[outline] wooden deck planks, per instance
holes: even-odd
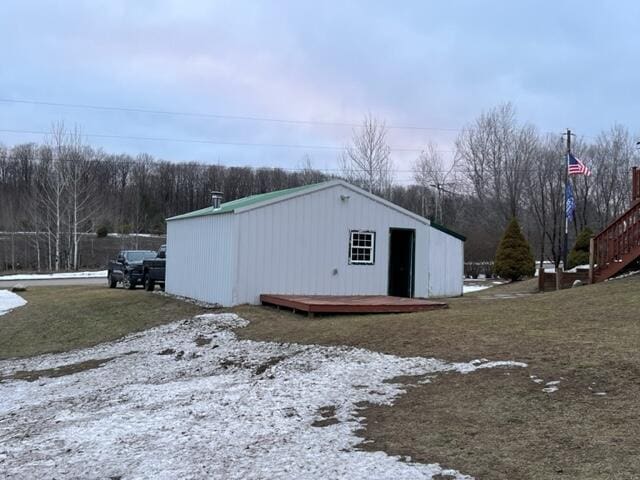
[[[262,304],[285,307],[306,312],[310,314],[317,313],[403,313],[448,308],[447,303],[431,301],[426,299],[385,296],[339,296],[263,294],[259,297]]]

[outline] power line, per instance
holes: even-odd
[[[284,124],[329,126],[358,128],[363,127],[360,123],[280,118],[274,117],[264,117],[253,115],[235,115],[201,112],[193,112],[174,110],[151,109],[147,108],[123,106],[114,106],[93,104],[73,103],[43,101],[28,99],[0,98],[0,103],[18,104],[80,109],[104,111],[115,111],[161,115],[219,119],[224,120],[229,120],[263,122]],[[453,132],[457,133],[462,132],[463,128],[454,128],[411,125],[384,125],[388,129]],[[540,131],[541,134],[558,135],[557,131]],[[596,136],[584,135],[579,136],[583,138],[596,139]]]
[[[161,110],[133,107],[126,107],[89,104],[67,103],[31,100],[25,99],[16,99],[0,98],[1,103],[23,104],[43,106],[93,110],[108,111],[115,111],[173,116],[209,118],[229,120],[263,122],[284,124],[305,125],[313,125],[343,127],[358,128],[363,125],[357,123],[293,119],[288,119],[272,117],[266,117],[247,115],[232,115],[212,113],[179,111],[175,110]],[[457,132],[462,131],[458,129],[408,125],[384,125],[388,129],[434,131]]]
[[[344,146],[328,145],[316,145],[276,143],[233,142],[208,139],[190,139],[166,137],[154,137],[123,135],[92,133],[81,133],[81,136],[96,138],[128,140],[155,141],[185,143],[208,144],[226,146],[249,147],[291,148],[313,150],[343,150]],[[1,133],[18,134],[45,135],[49,135],[52,133],[47,131],[12,129],[0,129]],[[408,152],[419,153],[423,151],[423,148],[413,147],[390,147],[391,151],[398,152]],[[454,150],[438,150],[438,152],[445,153],[454,153]]]

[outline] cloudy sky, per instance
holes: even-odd
[[[126,1],[122,0],[62,1],[3,0],[0,4],[0,143],[10,145],[24,141],[39,141],[55,120],[79,126],[91,143],[111,152],[149,153],[169,160],[215,162],[228,165],[299,167],[307,154],[316,168],[336,169],[338,153],[367,112],[386,122],[400,181],[410,178],[409,165],[427,141],[437,142],[445,157],[450,154],[457,131],[487,109],[509,100],[516,106],[520,120],[534,123],[540,131],[559,133],[569,126],[579,135],[594,136],[617,121],[638,133],[640,69],[640,6],[639,2],[569,1],[358,1]],[[112,108],[77,108],[69,104]]]

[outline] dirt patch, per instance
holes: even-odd
[[[246,363],[243,359],[231,358],[226,358],[220,362],[220,366],[224,369],[233,368],[244,368],[246,367]]]
[[[335,417],[336,413],[336,407],[332,405],[330,406],[325,406],[321,407],[318,411],[319,415],[325,418]]]
[[[211,344],[212,340],[211,338],[208,338],[201,335],[199,335],[195,340],[195,342],[196,346],[201,347],[206,345]]]
[[[286,356],[277,356],[269,359],[265,362],[258,366],[255,371],[255,375],[259,375],[263,374],[266,370],[276,365],[287,358]]]
[[[17,371],[12,375],[4,378],[8,379],[23,380],[31,382],[35,381],[42,377],[53,378],[69,375],[102,367],[107,363],[117,357],[108,357],[110,358],[98,359],[92,359],[76,363],[50,369],[23,371]]]
[[[172,348],[168,348],[158,352],[158,355],[172,355],[176,353],[175,349]]]
[[[325,427],[339,423],[339,422],[337,418],[329,418],[327,419],[317,420],[312,423],[312,426],[317,427]]]
[[[318,427],[325,427],[339,423],[338,419],[336,417],[336,407],[332,405],[330,406],[324,406],[318,409],[318,413],[322,418],[322,419],[314,421],[311,426]]]

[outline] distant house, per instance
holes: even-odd
[[[167,244],[166,287],[167,292],[225,306],[259,303],[259,294],[350,295],[389,295],[407,297],[427,297],[458,296],[462,294],[464,237],[383,199],[341,180],[327,182],[252,196],[220,204],[218,199],[213,199],[213,206],[167,219]]]

